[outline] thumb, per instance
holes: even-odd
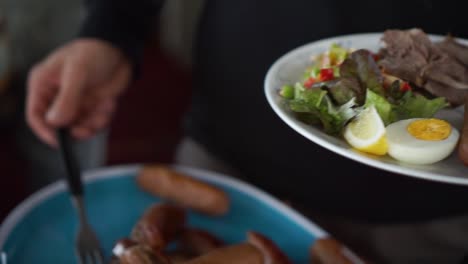
[[[459,148],[459,155],[461,160],[468,166],[468,97],[467,95],[465,102],[464,121],[464,123],[463,128],[461,134],[461,138]]]
[[[87,76],[85,68],[78,63],[67,63],[64,68],[59,82],[58,93],[53,102],[51,107],[47,113],[47,121],[53,126],[58,127],[70,125],[74,121],[78,114],[80,108],[82,95],[86,84]]]

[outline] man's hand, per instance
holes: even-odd
[[[459,156],[466,166],[468,166],[468,97],[467,95],[465,102],[464,121],[463,130],[462,128],[461,137],[459,148]]]
[[[51,145],[56,145],[55,128],[66,126],[70,128],[73,136],[80,139],[91,137],[98,131],[108,125],[114,111],[117,98],[128,85],[131,77],[131,66],[120,50],[103,41],[92,39],[78,39],[56,50],[43,61],[34,67],[29,75],[26,108],[26,117],[29,125],[39,138]]]

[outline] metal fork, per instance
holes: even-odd
[[[67,129],[62,128],[57,130],[57,136],[67,175],[67,185],[72,197],[71,196],[72,202],[79,216],[79,228],[76,236],[75,247],[75,251],[78,261],[78,263],[83,264],[87,263],[98,264],[104,263],[104,260],[100,244],[96,235],[89,223],[87,219],[86,212],[83,200],[83,185],[81,179],[80,170],[72,149],[72,142],[67,130]]]

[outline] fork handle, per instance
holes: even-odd
[[[81,175],[79,166],[76,158],[72,148],[72,140],[66,128],[59,128],[57,131],[57,136],[59,143],[60,149],[65,166],[67,183],[69,190],[73,196],[81,196],[83,193],[83,185],[81,179]]]

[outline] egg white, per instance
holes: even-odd
[[[431,164],[442,160],[449,156],[452,153],[456,146],[459,138],[459,132],[452,125],[451,133],[446,139],[434,141],[418,139],[410,134],[407,130],[408,125],[415,120],[420,120],[420,118],[403,120],[393,123],[386,127],[387,140],[388,144],[388,154],[395,159],[404,162],[414,164]]]

